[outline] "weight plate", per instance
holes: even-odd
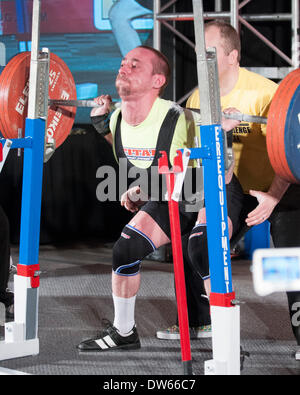
[[[13,58],[6,66],[0,77],[0,127],[5,138],[18,138],[18,129],[21,128],[24,132],[25,124],[25,120],[27,116],[29,87],[30,59],[30,52],[22,52]],[[76,100],[76,87],[71,73],[64,61],[51,52],[50,56],[49,79],[49,90],[48,97],[51,99],[63,99]],[[58,148],[68,136],[72,128],[76,112],[76,107],[56,106],[52,106],[48,108],[47,128],[47,136],[54,138]]]
[[[290,170],[292,174],[298,183],[300,183],[300,87],[299,84],[291,100],[288,110],[285,126],[284,140],[285,146],[285,151],[288,164]]]
[[[270,161],[275,173],[291,183],[300,183],[299,170],[297,175],[291,166],[297,156],[297,152],[293,149],[293,156],[290,152],[292,148],[290,145],[291,141],[295,141],[296,137],[299,133],[299,122],[298,124],[298,129],[296,123],[294,120],[299,99],[299,93],[296,93],[300,83],[300,71],[299,69],[292,72],[285,77],[280,84],[275,94],[271,104],[268,116],[267,131],[267,148]],[[289,154],[292,157],[288,158]]]
[[[7,100],[7,90],[6,92],[7,84],[7,79],[9,79],[12,72],[13,72],[15,63],[19,60],[19,58],[24,56],[23,54],[19,54],[15,56],[14,56],[5,67],[2,72],[0,76],[0,126],[2,135],[6,138],[12,138],[9,133],[9,131],[5,123],[5,117],[4,104]]]

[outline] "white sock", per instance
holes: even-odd
[[[121,335],[125,336],[131,331],[135,324],[134,316],[135,308],[135,303],[136,295],[130,298],[126,298],[118,297],[113,294],[114,309],[115,315],[113,326],[117,328]]]

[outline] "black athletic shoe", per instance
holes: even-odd
[[[77,347],[81,351],[106,351],[118,349],[129,350],[139,349],[141,346],[139,338],[137,331],[135,326],[129,333],[128,336],[121,336],[115,327],[110,322],[105,320],[107,327],[98,334],[93,338],[82,341]]]

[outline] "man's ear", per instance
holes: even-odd
[[[157,89],[160,89],[166,82],[166,77],[162,74],[155,74],[153,80],[153,87]]]
[[[229,58],[230,64],[235,64],[239,62],[238,57],[238,51],[235,49],[231,51],[229,55]]]

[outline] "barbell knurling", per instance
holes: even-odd
[[[223,116],[228,119],[232,119],[237,120],[243,122],[255,123],[262,124],[267,124],[267,117],[248,115],[249,114],[235,113],[227,114],[229,113],[223,113]]]
[[[99,105],[93,100],[71,100],[49,99],[48,102],[50,106],[52,105],[63,106],[82,107],[98,107]]]

